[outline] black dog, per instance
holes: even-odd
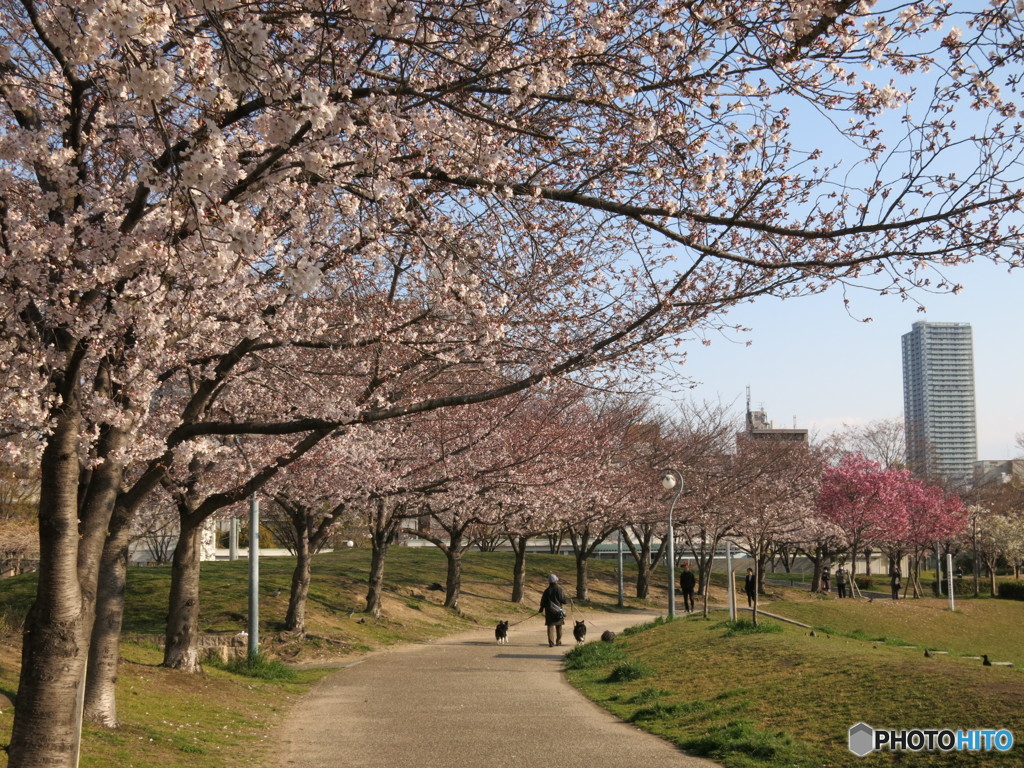
[[[601,640],[604,642],[614,642],[616,637],[616,633],[610,630],[606,630],[602,633]]]
[[[578,644],[584,643],[586,636],[587,630],[584,620],[575,621],[575,625],[573,630],[573,634]]]
[[[496,641],[500,644],[508,644],[508,637],[509,621],[500,621],[495,628],[495,635]]]

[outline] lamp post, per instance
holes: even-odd
[[[617,539],[617,566],[618,586],[617,603],[618,607],[624,607],[623,572],[623,565],[622,528],[619,528]]]
[[[668,614],[670,619],[675,619],[675,580],[674,537],[673,518],[674,508],[684,486],[683,478],[679,470],[670,468],[662,471],[661,483],[667,491],[675,490],[670,507],[668,518],[668,553]]]
[[[259,653],[259,569],[260,547],[259,541],[260,509],[259,499],[254,491],[250,497],[249,522],[248,570],[249,574],[248,593],[248,642],[247,655],[251,662]],[[237,436],[234,441],[251,476],[253,472],[252,465]]]

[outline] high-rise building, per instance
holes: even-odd
[[[972,481],[977,448],[972,329],[968,323],[947,323],[915,322],[910,333],[902,336],[905,420],[908,464],[911,470],[923,477],[946,480],[957,485],[966,485]]]

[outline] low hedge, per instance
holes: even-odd
[[[954,579],[954,596],[961,597],[969,597],[974,595],[974,583],[973,576],[969,578],[964,578]],[[989,582],[987,578],[981,578],[978,585],[979,594],[989,595],[991,591]],[[942,587],[941,594],[944,595],[948,594],[947,582],[944,578],[942,582]],[[929,584],[927,588],[931,590],[934,595],[935,591],[935,582],[933,579]]]
[[[998,584],[998,597],[1004,599],[1019,600],[1024,601],[1024,582],[1002,582]]]

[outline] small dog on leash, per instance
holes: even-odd
[[[495,637],[498,644],[508,644],[508,637],[509,621],[500,621],[495,628]]]
[[[587,628],[584,620],[575,621],[575,625],[573,629],[573,635],[578,645],[585,642],[587,632]]]

